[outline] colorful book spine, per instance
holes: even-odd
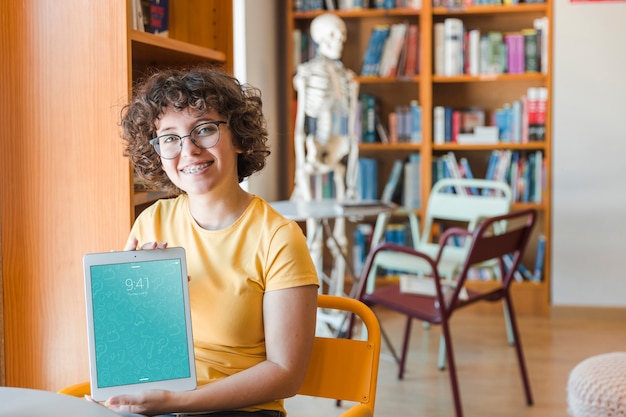
[[[411,124],[410,133],[410,143],[421,143],[422,139],[422,130],[421,123],[422,113],[421,108],[417,100],[412,100],[410,103],[410,120]]]
[[[390,29],[390,25],[377,25],[372,29],[364,57],[364,60],[361,72],[361,76],[377,76],[378,74],[379,68],[385,42],[388,36]]]
[[[445,108],[442,106],[435,106],[433,110],[433,144],[441,144],[445,143]]]
[[[421,155],[418,153],[413,153],[409,155],[408,161],[404,166],[403,201],[403,206],[410,210],[419,209],[421,206]]]
[[[520,33],[506,33],[504,39],[507,49],[507,72],[511,74],[520,74],[525,72],[524,57],[524,36]]]
[[[538,238],[537,245],[537,251],[534,270],[533,273],[533,281],[537,282],[541,282],[543,278],[543,269],[545,257],[546,244],[546,240],[545,235],[541,234]]]
[[[408,28],[407,42],[405,63],[404,70],[402,75],[406,77],[412,77],[419,73],[419,53],[420,49],[419,38],[419,27],[415,24],[411,24]]]
[[[448,76],[463,75],[463,45],[464,33],[463,20],[456,18],[446,18],[444,22],[444,75]]]
[[[359,181],[358,194],[361,200],[378,200],[378,163],[376,159],[372,158],[359,158]]]
[[[385,202],[389,202],[393,201],[394,196],[396,193],[403,172],[404,164],[404,160],[396,160],[393,166],[388,180],[384,187],[383,192],[381,196],[381,201]]]
[[[537,31],[534,29],[523,29],[522,33],[524,41],[524,52],[525,72],[538,72],[539,70],[538,54],[537,41]]]
[[[150,32],[158,35],[167,37],[169,33],[169,0],[151,0],[150,9]]]
[[[363,93],[360,97],[361,114],[362,143],[374,143],[376,140],[376,98],[368,94]]]

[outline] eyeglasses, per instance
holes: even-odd
[[[165,159],[173,159],[180,155],[183,144],[183,139],[189,137],[193,144],[199,148],[206,149],[214,147],[218,142],[220,138],[220,132],[219,125],[228,123],[224,121],[212,121],[200,124],[193,128],[188,135],[182,136],[171,134],[162,135],[152,139],[149,142],[154,148],[158,155]]]

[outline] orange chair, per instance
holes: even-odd
[[[367,338],[363,340],[315,337],[312,355],[304,382],[299,392],[302,395],[349,401],[357,403],[341,415],[354,417],[361,416],[374,416],[374,411],[381,342],[381,336],[379,323],[375,315],[365,304],[351,298],[319,294],[318,299],[318,308],[339,310],[359,319],[364,323],[367,329]],[[65,387],[57,392],[80,397],[90,393],[89,381]]]
[[[484,219],[472,233],[462,228],[449,228],[441,237],[439,250],[435,260],[423,253],[408,247],[385,243],[378,246],[369,254],[359,285],[356,297],[371,306],[381,306],[406,315],[406,321],[402,351],[399,361],[399,380],[403,377],[413,318],[432,324],[441,324],[456,414],[459,417],[463,416],[449,324],[450,317],[460,308],[482,301],[493,302],[504,301],[510,324],[526,398],[528,405],[533,403],[531,391],[515,317],[510,291],[513,275],[526,248],[536,217],[536,213],[533,208]],[[433,290],[419,294],[402,292],[399,285],[391,285],[376,289],[371,293],[367,291],[367,280],[374,263],[373,260],[379,251],[389,251],[400,252],[413,257],[415,262],[429,267]],[[457,234],[472,239],[460,270],[452,282],[439,277],[438,264],[447,241]],[[471,266],[490,260],[497,261],[502,279],[499,284],[483,292],[463,288]],[[502,225],[507,226],[503,232]]]

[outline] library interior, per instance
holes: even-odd
[[[587,0],[123,0],[112,3],[75,0],[10,0],[0,3],[1,121],[8,134],[1,137],[0,168],[0,404],[14,404],[13,415],[47,412],[33,406],[32,392],[60,409],[105,417],[110,412],[66,399],[89,393],[90,368],[82,259],[85,254],[121,250],[139,213],[172,194],[136,177],[124,151],[119,118],[126,103],[149,74],[164,68],[216,67],[261,91],[271,153],[263,170],[240,183],[243,188],[301,227],[319,282],[317,325],[312,357],[302,389],[283,403],[289,417],[358,415],[489,416],[605,416],[626,414],[626,287],[621,250],[626,229],[621,163],[626,147],[626,133],[621,122],[626,111],[626,56],[615,47],[626,41],[626,0]]]

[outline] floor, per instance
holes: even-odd
[[[506,343],[505,323],[502,314],[468,311],[459,311],[452,321],[452,334],[462,401],[465,417],[567,417],[566,386],[569,373],[578,362],[592,355],[614,351],[626,351],[626,310],[554,307],[550,317],[519,317],[518,322],[534,398],[534,406],[526,405],[514,349]],[[437,355],[440,329],[436,327],[427,329],[415,322],[404,380],[397,380],[397,367],[384,343],[382,349],[375,411],[377,416],[454,417],[448,373],[437,369]],[[289,417],[331,417],[341,415],[351,404],[344,404],[338,408],[333,400],[296,396],[285,401]],[[392,339],[397,349],[401,341],[404,319],[395,313],[384,310],[377,310],[382,326]]]

